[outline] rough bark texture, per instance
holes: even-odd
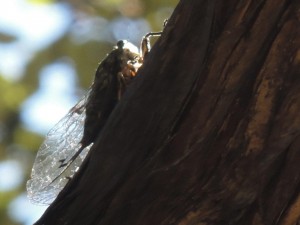
[[[162,36],[153,48],[137,78],[116,108],[76,177],[67,186],[36,224],[70,224],[75,225],[90,224],[109,225],[113,224],[148,225],[158,224],[197,225],[251,225],[296,225],[300,223],[300,40],[300,0],[295,0],[181,0],[168,23]]]

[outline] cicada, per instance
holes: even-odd
[[[142,41],[140,53],[132,50],[129,46],[133,44],[123,40],[118,42],[116,47],[109,53],[99,65],[96,71],[93,83],[87,93],[50,131],[47,135],[37,154],[32,170],[31,178],[27,183],[27,190],[29,199],[34,203],[41,204],[50,204],[56,197],[63,188],[79,169],[82,163],[96,138],[100,133],[113,110],[122,97],[127,87],[137,74],[138,70],[143,63],[145,56],[150,51],[149,37],[160,35],[161,31],[156,33],[150,33],[145,36]]]

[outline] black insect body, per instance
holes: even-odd
[[[134,64],[140,63],[142,60],[138,54],[133,52],[126,48],[123,48],[125,42],[121,41],[118,44],[118,48],[112,51],[106,59],[102,61],[96,72],[95,79],[91,89],[91,92],[88,98],[86,108],[86,118],[84,128],[84,134],[81,143],[85,147],[92,143],[104,125],[115,106],[118,102],[125,91],[126,87],[135,76],[137,71]]]
[[[142,62],[142,59],[138,53],[131,51],[125,47],[128,41],[119,41],[117,44],[117,48],[112,51],[99,65],[95,75],[94,81],[91,87],[91,90],[88,96],[86,106],[85,104],[86,115],[82,140],[80,141],[81,147],[74,155],[73,157],[66,162],[66,159],[61,160],[61,167],[67,166],[71,162],[81,153],[81,151],[92,143],[98,135],[102,129],[115,106],[121,98],[131,80],[136,76],[137,70],[140,66]]]
[[[45,204],[50,204],[56,197],[66,184],[70,178],[72,178],[80,166],[87,154],[92,144],[101,131],[111,113],[133,78],[136,76],[137,71],[142,64],[143,58],[149,50],[148,39],[151,33],[146,35],[142,42],[142,47],[143,51],[142,55],[129,49],[130,44],[125,41],[119,41],[116,48],[101,62],[96,72],[93,84],[87,94],[71,109],[67,115],[63,118],[51,129],[39,150],[32,170],[31,178],[27,183],[27,190],[29,199],[34,203]],[[154,33],[155,36],[161,33]]]

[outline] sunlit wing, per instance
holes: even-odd
[[[27,190],[29,199],[34,203],[43,204],[50,204],[55,198],[79,168],[87,154],[91,146],[86,147],[75,160],[70,162],[67,166],[61,167],[61,160],[68,162],[71,157],[79,150],[81,146],[80,142],[82,138],[84,129],[84,123],[86,115],[85,112],[85,104],[86,106],[88,96],[90,92],[88,92],[69,112],[66,116],[61,119],[50,131],[47,135],[45,140],[41,146],[38,152],[32,169],[31,178],[27,183]]]

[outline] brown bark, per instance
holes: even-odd
[[[242,1],[230,0],[223,1],[207,0],[181,0],[167,25],[163,34],[152,50],[139,75],[116,108],[77,175],[67,186],[43,216],[36,224],[95,224],[106,225],[115,224],[146,225],[150,224],[207,225],[275,224],[286,225],[299,224],[300,212],[300,56],[300,0],[246,0]]]

